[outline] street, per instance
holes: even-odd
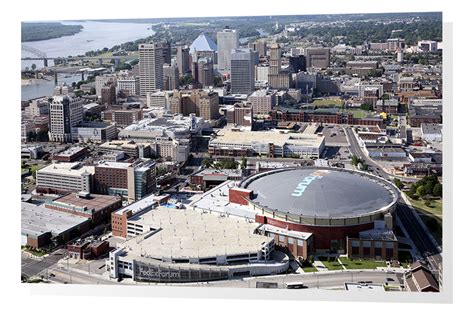
[[[395,273],[391,272],[371,270],[370,271],[350,270],[344,271],[335,271],[320,273],[291,274],[285,275],[264,276],[240,279],[218,281],[206,283],[180,284],[178,285],[191,286],[228,287],[243,288],[256,288],[256,282],[273,282],[278,283],[278,288],[285,288],[285,283],[292,282],[302,282],[307,288],[338,288],[343,287],[345,282],[365,282],[379,284],[385,284],[388,277],[395,281],[388,281],[388,285],[398,285],[403,284],[403,274],[399,272]]]
[[[58,249],[46,257],[38,259],[34,259],[28,254],[22,251],[22,258],[21,256],[22,265],[21,270],[23,275],[29,277],[39,274],[42,271],[56,264],[59,260],[63,258],[66,251],[65,249]]]

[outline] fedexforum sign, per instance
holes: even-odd
[[[323,178],[323,175],[327,174],[331,171],[327,170],[317,170],[313,172],[312,171],[311,175],[305,177],[297,186],[294,190],[291,195],[294,197],[301,197],[305,191],[306,189],[314,180]]]
[[[179,279],[180,277],[180,272],[164,271],[160,271],[148,269],[144,269],[143,267],[139,267],[137,272],[138,274],[137,276],[142,278],[159,279],[175,279],[175,278]]]

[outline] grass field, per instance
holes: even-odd
[[[312,266],[314,267],[304,267],[303,268],[302,267],[303,271],[308,272],[316,272],[318,271],[316,267]]]
[[[336,258],[332,257],[318,257],[318,260],[322,262],[327,269],[332,270],[342,270],[343,268],[339,263]]]
[[[380,261],[366,260],[352,260],[348,258],[344,257],[340,257],[339,259],[345,267],[347,269],[374,269],[378,267],[385,267],[387,266],[385,262]]]
[[[442,200],[434,200],[430,201],[430,205],[428,206],[425,205],[423,200],[415,200],[407,197],[412,205],[417,211],[420,217],[437,242],[438,244],[442,244],[442,204]]]
[[[340,107],[344,105],[344,101],[341,99],[335,99],[329,98],[331,99],[318,99],[314,101],[313,102],[314,105],[318,107]]]
[[[355,110],[346,110],[344,111],[353,113],[353,117],[356,118],[365,118],[369,116],[373,112],[362,110],[357,110],[353,109]]]
[[[408,197],[409,200],[413,207],[417,209],[423,213],[427,213],[435,216],[439,218],[440,219],[442,219],[442,200],[431,200],[429,206],[426,206],[424,201],[420,199],[419,200],[415,200]]]

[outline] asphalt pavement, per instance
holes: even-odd
[[[22,258],[21,256],[22,264],[21,270],[23,275],[30,277],[38,274],[44,270],[54,265],[61,259],[64,257],[66,250],[64,249],[58,249],[52,253],[47,256],[42,258],[34,259],[28,253],[22,252]]]

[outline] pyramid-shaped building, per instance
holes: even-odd
[[[206,34],[202,33],[195,39],[189,48],[191,53],[195,52],[212,51],[217,51],[217,46],[215,42]]]

